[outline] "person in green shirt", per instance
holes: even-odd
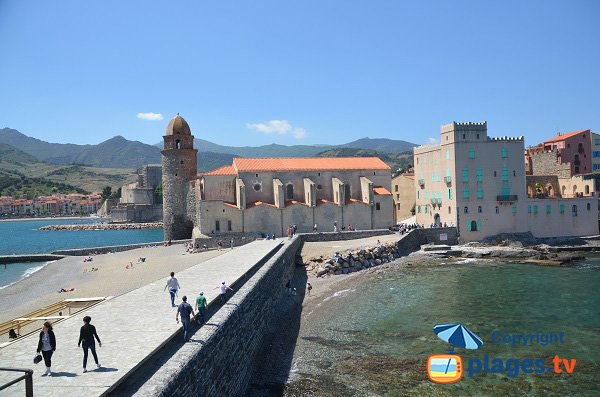
[[[196,299],[196,309],[198,313],[198,317],[197,320],[199,324],[203,324],[205,320],[205,315],[207,303],[206,299],[204,296],[202,291]]]

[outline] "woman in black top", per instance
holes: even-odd
[[[46,321],[43,326],[42,332],[40,332],[38,345],[37,349],[37,353],[41,353],[44,359],[46,367],[46,371],[41,376],[51,376],[51,358],[53,353],[56,349],[56,340],[55,335],[52,330],[53,328],[50,322]]]
[[[98,368],[102,367],[101,366],[96,355],[94,336],[101,347],[101,342],[97,334],[96,330],[94,326],[90,324],[91,318],[90,316],[85,316],[83,320],[85,324],[81,327],[79,340],[78,347],[83,344],[84,357],[83,358],[83,373],[87,372],[86,366],[87,362],[88,354],[88,349],[90,349],[94,358],[94,360]]]

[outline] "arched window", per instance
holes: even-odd
[[[477,223],[474,219],[472,222],[471,220],[471,231],[476,231],[478,230]]]
[[[179,139],[175,141],[176,150],[177,149],[181,149],[181,143]]]
[[[291,183],[286,186],[286,199],[289,200],[293,200],[294,196],[294,194],[293,183],[292,185]]]
[[[478,213],[482,213],[482,206],[478,206]]]
[[[585,188],[585,193],[587,196],[590,192],[590,190],[589,185],[586,185]]]
[[[464,208],[464,213],[467,214],[468,212],[468,208],[466,205]]]
[[[573,205],[572,208],[572,216],[577,216],[577,205]]]

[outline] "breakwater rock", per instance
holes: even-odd
[[[377,266],[392,261],[400,256],[398,248],[393,244],[388,244],[371,248],[358,250],[348,250],[329,258],[321,256],[313,257],[306,259],[303,264],[308,272],[319,277],[334,275],[347,274]]]
[[[150,222],[148,223],[108,223],[86,224],[64,225],[49,225],[41,227],[37,230],[48,231],[79,231],[102,230],[121,230],[144,229],[155,229],[164,227],[162,222]]]

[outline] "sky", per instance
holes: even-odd
[[[365,137],[399,139],[422,144],[438,138],[440,125],[455,121],[487,121],[489,136],[525,136],[528,146],[565,132],[589,128],[600,133],[600,0],[554,1],[356,1],[350,0],[250,1],[34,1],[0,0],[0,128],[9,127],[48,142],[97,144],[116,135],[150,144],[160,143],[169,120],[178,112],[188,121],[195,137],[230,146],[278,144],[341,144]]]

